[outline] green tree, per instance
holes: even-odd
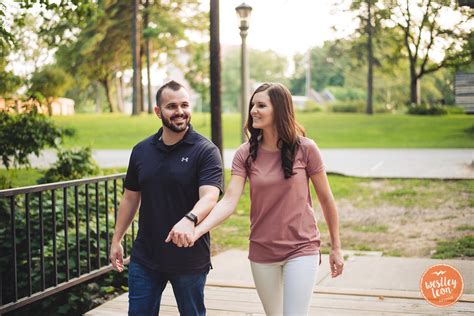
[[[185,77],[191,86],[200,96],[201,108],[203,112],[209,112],[210,108],[210,92],[209,90],[210,82],[209,78],[210,74],[210,70],[209,63],[210,65],[209,47],[208,43],[200,43],[193,45],[189,45],[188,49],[188,53],[190,56],[185,73]]]
[[[472,49],[460,49],[460,47],[471,48],[469,41],[472,36],[472,20],[474,16],[474,11],[466,7],[459,7],[456,0],[421,0],[413,1],[387,0],[386,5],[391,11],[390,21],[396,25],[404,34],[403,46],[409,63],[410,85],[410,103],[419,105],[421,101],[420,86],[420,80],[426,75],[447,67],[454,67],[472,62]],[[444,54],[438,62],[430,57],[434,51],[440,51]],[[452,21],[441,20],[441,16],[452,16]]]
[[[48,114],[52,116],[52,103],[55,98],[63,96],[72,83],[72,79],[70,77],[65,71],[58,67],[53,65],[48,65],[40,71],[34,73],[31,79],[30,95],[41,103],[47,104],[48,110]]]
[[[1,3],[0,4],[0,56],[2,59],[7,56],[9,51],[11,47],[13,47],[15,43],[15,39],[13,34],[12,34],[10,30],[7,30],[4,23],[6,16],[6,8],[5,4]]]
[[[107,97],[110,111],[117,111],[115,96],[119,91],[113,87],[118,73],[124,71],[132,66],[132,51],[131,47],[132,25],[132,2],[127,2],[115,0],[105,0],[98,3],[96,13],[81,30],[75,41],[61,46],[56,55],[59,64],[75,77],[84,78],[83,83],[89,85],[97,82],[103,87]],[[198,1],[173,0],[164,2],[150,2],[147,9],[148,27],[143,29],[142,15],[138,16],[138,28],[143,36],[149,39],[151,63],[158,63],[159,67],[175,61],[176,54],[183,51],[183,47],[191,43],[188,36],[194,32],[201,32],[206,26],[206,14],[202,12]],[[142,58],[143,54],[137,53],[139,69],[143,63]],[[138,92],[142,90],[141,79],[139,85]]]
[[[322,47],[316,47],[310,50],[311,70],[311,88],[317,91],[321,91],[328,86],[344,86],[347,79],[345,74],[353,68],[350,51],[351,44],[351,40],[341,40],[339,41],[326,41]],[[307,64],[305,56],[301,54],[297,54],[294,58],[295,62],[295,72],[290,85],[293,93],[300,95],[304,94],[305,86],[305,75]]]
[[[8,97],[9,95],[14,93],[21,85],[22,81],[20,77],[15,75],[12,71],[8,71],[4,68],[6,68],[6,59],[1,58],[3,59],[0,59],[0,96],[4,97]]]
[[[286,57],[282,56],[271,50],[263,51],[249,49],[249,56],[250,80],[257,82],[279,82],[288,85],[289,81],[286,75],[288,65]],[[240,92],[240,49],[236,48],[229,51],[223,58],[222,71],[222,81],[223,103],[225,111],[236,111],[238,108],[238,103]]]
[[[12,165],[16,167],[29,165],[28,155],[33,153],[38,156],[41,150],[47,146],[56,147],[63,136],[61,129],[57,128],[54,123],[47,119],[44,115],[38,114],[36,110],[28,112],[19,114],[9,114],[0,110],[0,151],[3,165],[8,168]]]

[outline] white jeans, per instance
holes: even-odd
[[[283,262],[264,264],[250,261],[253,276],[257,291],[265,311],[266,315],[283,315],[287,316],[302,315],[307,315],[309,308],[316,276],[319,266],[319,255],[297,257]]]

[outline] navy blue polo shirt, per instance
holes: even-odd
[[[137,237],[133,245],[131,259],[150,269],[171,273],[190,273],[206,271],[210,268],[210,238],[209,233],[202,236],[192,247],[184,248],[177,247],[173,242],[165,243],[165,239],[173,226],[185,216],[192,209],[199,199],[199,187],[203,185],[210,185],[218,187],[222,193],[223,181],[223,170],[222,163],[218,148],[210,141],[194,131],[191,125],[182,140],[174,146],[167,146],[161,141],[162,128],[155,134],[139,143],[133,148],[124,184],[125,188],[132,191],[141,191],[141,203],[139,211],[139,228]]]

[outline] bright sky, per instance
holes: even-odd
[[[335,34],[331,28],[336,22],[339,28],[344,28],[346,35],[354,29],[354,21],[349,14],[341,14],[340,9],[337,15],[332,13],[335,9],[334,0],[246,0],[245,2],[253,8],[250,20],[247,41],[249,47],[262,50],[270,49],[287,56],[305,52],[308,48],[321,45],[326,40],[335,39]],[[241,41],[238,26],[238,20],[235,8],[242,3],[242,0],[220,0],[220,36],[222,45],[240,45]]]

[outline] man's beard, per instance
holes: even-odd
[[[187,115],[176,115],[169,118],[169,119],[162,117],[162,124],[174,132],[178,133],[182,132],[186,130],[190,122],[190,117]],[[178,117],[182,117],[185,121],[185,123],[178,126],[173,123],[173,120]]]

